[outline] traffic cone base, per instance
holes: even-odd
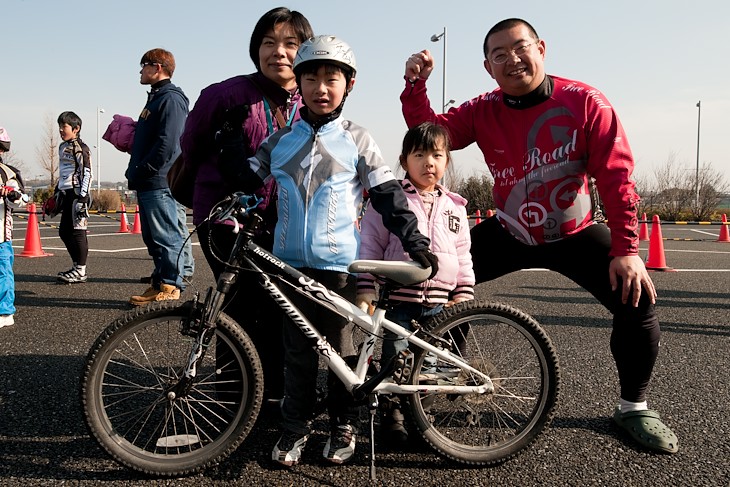
[[[139,207],[140,206],[136,205],[135,214],[135,218],[133,228],[131,233],[134,234],[140,234],[142,233],[141,228],[141,224],[139,211]]]
[[[639,240],[642,241],[648,241],[650,240],[647,221],[647,217],[646,213],[643,213],[642,217],[642,221],[643,221],[640,226]]]
[[[23,251],[17,256],[24,257],[41,257],[50,256],[54,255],[43,251],[41,245],[39,227],[36,211],[36,207],[35,203],[31,203],[28,207],[28,222]]]
[[[117,233],[129,233],[128,223],[127,219],[126,208],[124,203],[121,204],[121,209],[120,228]]]
[[[730,229],[727,223],[727,215],[723,213],[722,218],[722,223],[719,235],[717,242],[721,242],[730,243]]]
[[[676,271],[672,268],[667,266],[666,262],[662,236],[659,217],[658,215],[653,215],[649,249],[645,266],[647,270],[660,271]]]

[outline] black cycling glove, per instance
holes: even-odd
[[[243,124],[248,117],[251,108],[247,105],[236,105],[226,110],[223,116],[223,122],[220,130],[216,135],[216,141],[221,145],[229,143],[233,141],[239,141],[243,135]]]
[[[431,274],[429,275],[429,279],[433,278],[433,276],[437,273],[438,269],[438,258],[429,249],[420,250],[409,252],[409,256],[410,256],[412,260],[424,268],[431,267]]]

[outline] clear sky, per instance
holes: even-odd
[[[82,137],[91,148],[96,173],[97,106],[106,110],[99,116],[102,134],[115,113],[137,117],[144,104],[147,88],[139,84],[139,61],[145,50],[161,46],[173,52],[178,65],[172,80],[186,92],[193,105],[204,86],[254,69],[247,48],[256,19],[271,8],[283,5],[306,14],[317,34],[336,34],[352,45],[359,68],[356,86],[343,114],[371,131],[388,162],[395,163],[405,128],[398,98],[403,86],[404,62],[409,55],[424,48],[431,49],[438,66],[427,83],[433,107],[442,105],[443,41],[430,42],[431,36],[447,30],[446,101],[453,99],[459,104],[497,86],[483,68],[482,41],[488,29],[503,18],[520,17],[530,21],[547,44],[546,72],[583,81],[601,90],[614,106],[626,130],[637,162],[637,174],[648,173],[674,153],[678,161],[695,170],[698,128],[697,102],[701,100],[700,163],[710,162],[730,180],[730,64],[727,53],[730,6],[728,0],[637,0],[591,1],[583,0],[496,2],[485,0],[455,1],[277,1],[210,0],[204,1],[77,0],[69,3],[46,0],[3,0],[0,29],[2,69],[0,80],[0,124],[10,132],[14,151],[27,167],[27,179],[43,173],[34,160],[42,139],[44,117],[72,109],[83,119]],[[103,140],[101,144],[101,180],[123,181],[128,158]],[[479,151],[473,147],[454,153],[456,165],[464,175],[486,170]]]

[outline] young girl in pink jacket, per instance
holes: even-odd
[[[470,250],[471,242],[465,199],[439,184],[450,162],[448,133],[443,127],[427,122],[410,129],[405,136],[399,161],[406,174],[401,183],[407,197],[409,209],[418,216],[420,232],[431,239],[431,252],[438,257],[439,267],[435,276],[417,285],[402,287],[391,294],[392,308],[385,314],[388,319],[410,330],[412,319],[420,320],[434,315],[452,304],[474,298],[473,288],[475,281]],[[399,240],[384,227],[381,215],[371,208],[365,212],[361,222],[361,241],[359,259],[391,260],[395,261],[410,260]],[[408,438],[397,398],[382,401],[381,429],[392,441],[403,442]],[[357,304],[365,311],[376,298],[375,279],[371,274],[362,274],[358,277]],[[385,331],[380,364],[386,365],[408,346],[405,339],[396,340],[391,332]]]

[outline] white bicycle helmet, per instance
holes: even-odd
[[[310,38],[301,44],[297,52],[293,65],[294,72],[298,74],[298,69],[302,64],[313,61],[326,62],[333,62],[351,70],[354,78],[356,71],[356,63],[354,54],[350,46],[345,42],[335,36],[329,35],[321,35]]]
[[[0,149],[4,150],[5,151],[9,151],[11,143],[10,138],[7,131],[2,127],[0,127]]]

